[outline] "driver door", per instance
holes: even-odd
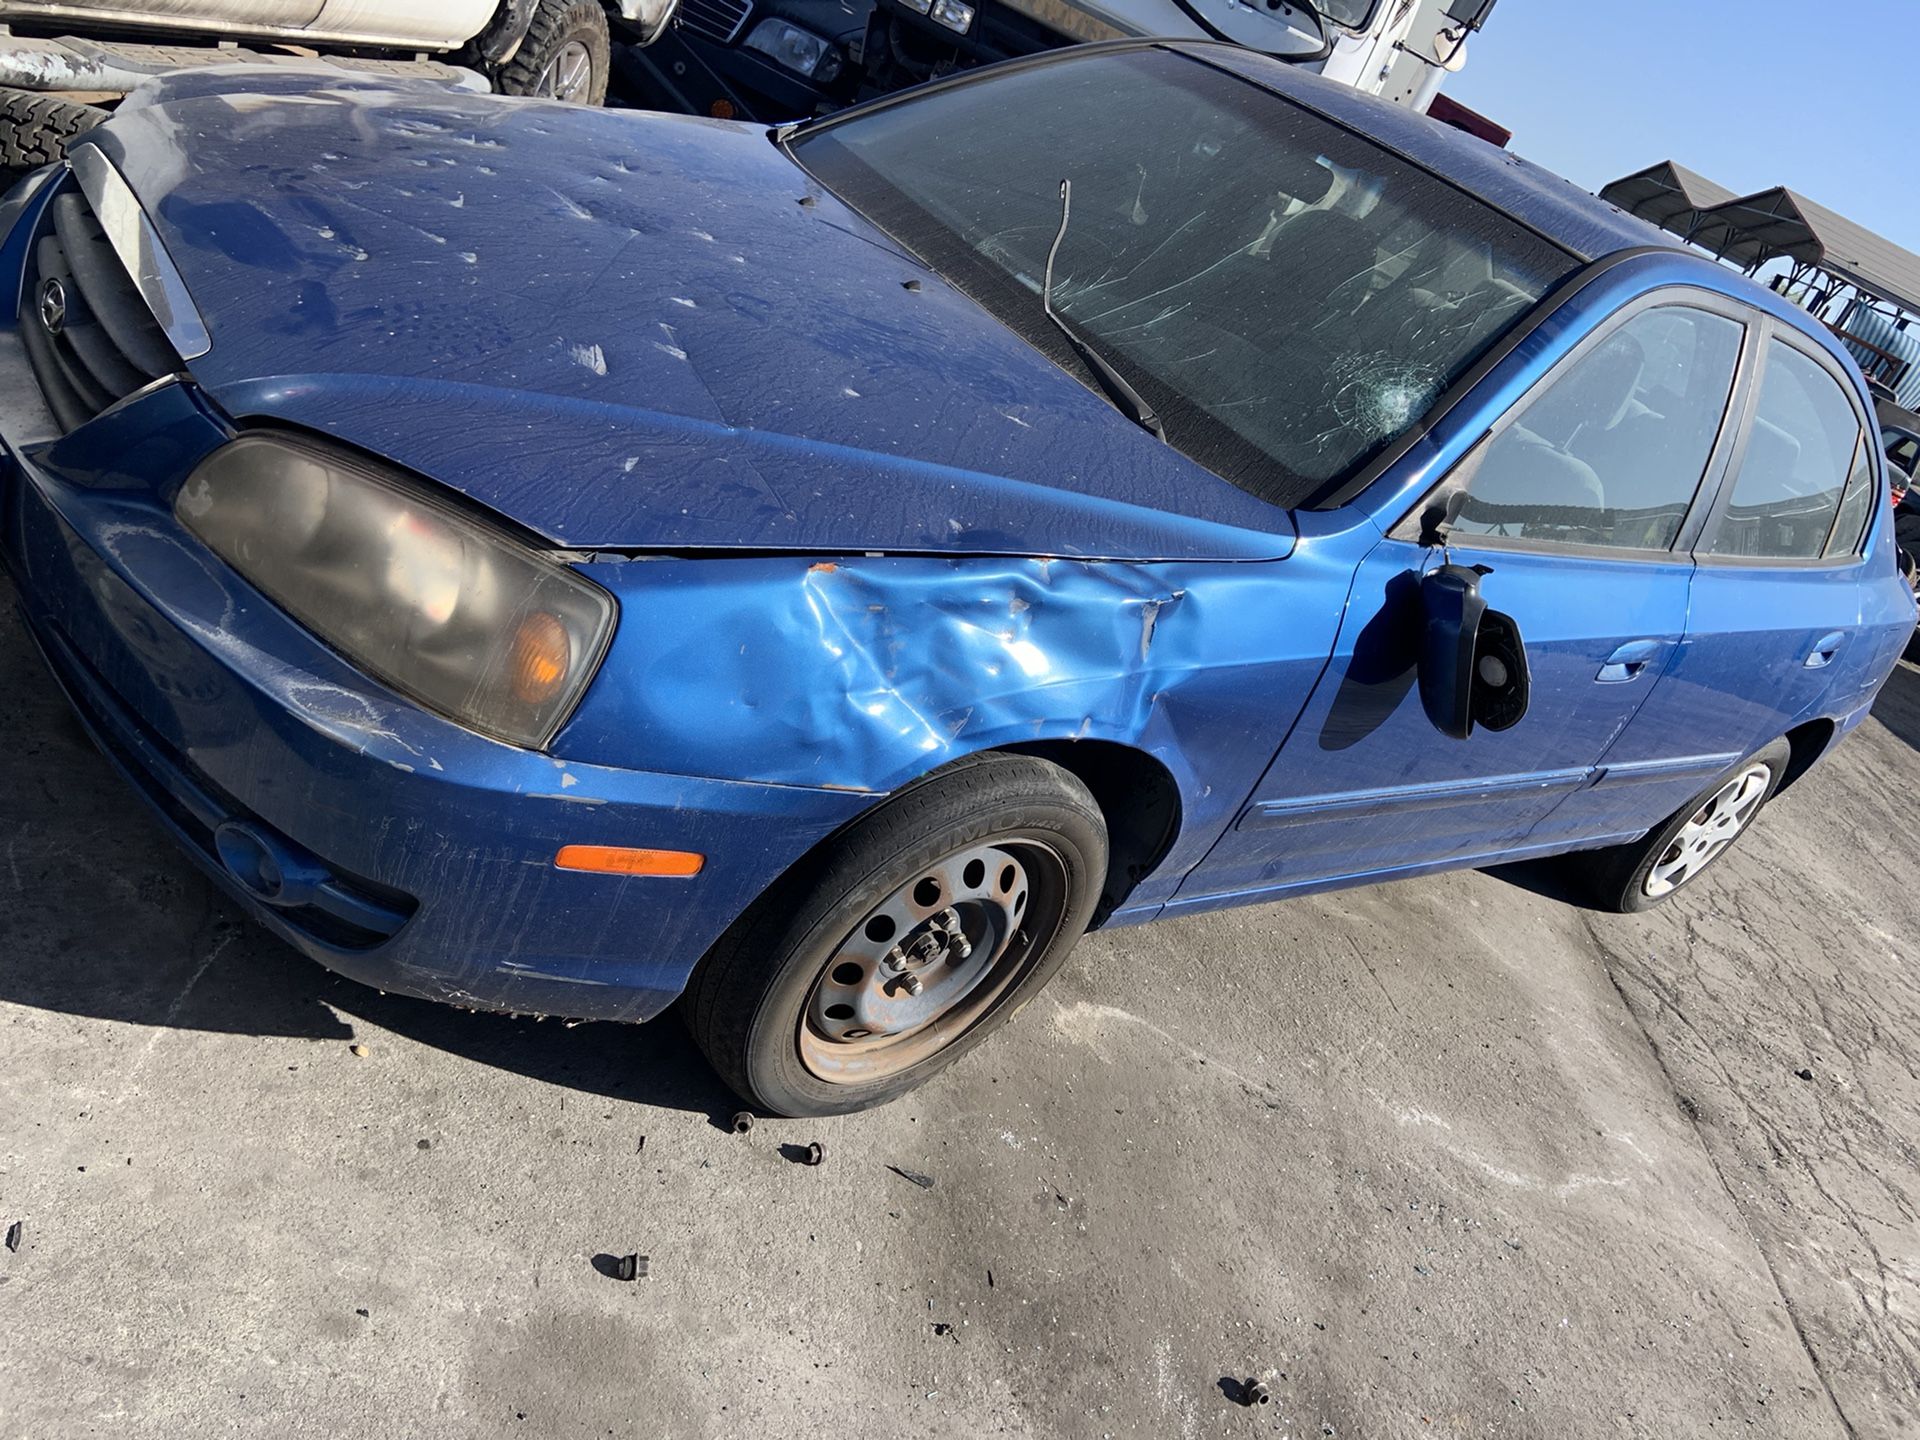
[[[1180,889],[1175,907],[1261,891],[1276,893],[1495,859],[1646,828],[1630,797],[1561,808],[1588,787],[1603,755],[1646,703],[1685,634],[1692,560],[1680,543],[1710,469],[1719,463],[1746,326],[1708,302],[1678,304],[1669,293],[1636,306],[1556,366],[1361,564],[1335,653],[1305,712],[1233,826]],[[1414,662],[1422,621],[1418,579],[1439,562],[1437,530],[1454,564],[1485,567],[1479,587],[1489,606],[1518,622],[1531,674],[1531,708],[1514,728],[1451,741],[1434,730],[1419,702]],[[1563,815],[1574,815],[1579,837],[1564,833]]]

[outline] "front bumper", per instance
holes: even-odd
[[[168,500],[187,467],[227,433],[186,384],[139,396],[57,441],[18,447],[0,442],[0,545],[36,641],[91,733],[194,858],[262,923],[326,967],[380,989],[494,1010],[622,1020],[647,1020],[671,1002],[710,943],[784,868],[872,800],[843,792],[688,778],[589,764],[501,745],[429,713],[361,675],[248,586],[174,521]],[[707,867],[694,879],[628,878],[555,870],[552,858],[563,844],[642,845],[705,854]],[[262,839],[303,875],[270,905],[215,835]],[[0,394],[33,384],[15,346],[0,345]]]

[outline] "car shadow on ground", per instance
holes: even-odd
[[[1920,751],[1920,668],[1905,661],[1897,665],[1876,700],[1872,714],[1886,729],[1915,749]]]
[[[330,974],[251,921],[192,864],[86,737],[26,639],[11,592],[0,586],[0,835],[0,1000],[46,1010],[144,1025],[344,1043],[356,1038],[356,1020],[482,1064],[584,1092],[706,1114],[721,1125],[739,1107],[671,1015],[647,1025],[580,1024],[476,1012],[379,992]]]

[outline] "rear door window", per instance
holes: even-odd
[[[1671,548],[1703,479],[1726,416],[1746,327],[1736,321],[1692,306],[1665,305],[1642,312],[1546,380],[1523,403],[1513,421],[1464,461],[1441,494],[1451,537],[1486,536],[1580,547],[1661,551]]]
[[[1871,507],[1871,462],[1862,452],[1866,443],[1856,410],[1836,378],[1814,359],[1776,339],[1768,343],[1766,364],[1747,444],[1725,511],[1705,550],[1709,555],[1740,558],[1813,559],[1829,553],[1830,536],[1839,546],[1839,553],[1852,553]],[[1837,522],[1846,496],[1852,532]]]

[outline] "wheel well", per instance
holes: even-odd
[[[1790,746],[1791,753],[1788,765],[1776,792],[1783,791],[1804,774],[1826,751],[1837,728],[1832,720],[1823,718],[1807,722],[1788,732],[1785,737]]]
[[[1166,767],[1154,757],[1123,744],[1096,740],[1059,740],[1004,747],[1004,751],[1041,757],[1071,772],[1086,785],[1100,807],[1108,829],[1110,857],[1107,879],[1090,929],[1100,926],[1164,857],[1180,830],[1181,802],[1178,788]]]

